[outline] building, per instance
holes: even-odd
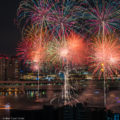
[[[7,57],[4,55],[0,55],[0,81],[4,81],[7,80],[7,74],[6,76],[7,71],[8,57]]]
[[[15,81],[19,79],[19,63],[17,59],[17,57],[8,57],[4,55],[0,55],[0,81]]]
[[[6,67],[7,71],[6,69],[7,74],[6,72],[7,76],[7,80],[10,81],[18,81],[19,79],[19,63],[17,57],[13,56],[15,57],[10,57],[8,60],[8,64],[7,62]]]

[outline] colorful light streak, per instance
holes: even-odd
[[[31,63],[31,64],[34,63],[35,63],[40,66],[45,60],[46,54],[46,49],[45,44],[46,46],[46,41],[47,37],[45,36],[44,32],[40,33],[34,34],[36,33],[31,34],[31,33],[26,35],[26,36],[23,41],[21,41],[18,45],[17,52],[18,52],[17,56],[18,55],[20,59],[24,60],[26,63],[27,61]]]
[[[52,8],[53,16],[52,20],[50,24],[50,29],[52,28],[53,31],[57,32],[57,35],[61,33],[62,34],[66,34],[66,33],[71,31],[69,30],[73,30],[74,29],[75,31],[75,28],[79,28],[78,24],[77,26],[78,20],[78,16],[79,18],[78,14],[75,13],[77,12],[75,8],[76,8],[76,6],[75,1],[67,0],[60,1],[60,0],[56,2],[55,2],[54,6]]]
[[[43,26],[43,23],[45,26],[47,22],[48,24],[51,19],[51,12],[52,14],[51,9],[52,5],[49,1],[45,0],[47,1],[41,0],[22,0],[20,3],[20,4],[17,11],[17,18],[20,24],[20,26],[21,24],[23,28],[23,32],[26,27],[27,25],[28,27],[30,23],[31,24],[37,26]]]
[[[55,34],[59,34],[61,31],[61,34],[65,34],[65,32],[67,32],[72,29],[79,26],[76,25],[78,17],[75,10],[75,2],[70,0],[60,1],[55,1],[45,0],[47,1],[41,0],[22,0],[18,8],[17,14],[18,24],[19,22],[21,27],[22,25],[23,29],[23,33],[27,26],[31,25],[30,24],[41,27],[47,26],[49,29],[47,30],[49,30]]]
[[[91,52],[90,57],[90,63],[91,61],[90,67],[95,70],[93,70],[93,74],[97,74],[98,72],[99,76],[99,79],[105,72],[105,76],[107,77],[111,77],[112,79],[113,75],[117,72],[116,71],[120,69],[120,44],[117,38],[112,35],[108,35],[110,36],[105,36],[105,39],[103,40],[100,39],[102,38],[96,38],[92,44]]]
[[[90,1],[88,0],[83,0],[80,4],[79,10],[79,14],[81,19],[84,19],[85,23],[86,29],[89,29],[89,32],[93,34],[94,33],[102,34],[100,33],[103,32],[103,28],[105,31],[105,33],[108,33],[116,30],[116,28],[119,32],[120,28],[120,2],[117,0],[107,0],[109,1],[103,0],[99,0],[101,1],[95,0]],[[103,23],[104,21],[104,25],[103,27]]]
[[[48,53],[47,57],[48,55],[48,61],[50,61],[54,64],[56,64],[61,63],[64,67],[64,64],[68,63],[69,64],[76,65],[83,64],[86,58],[87,54],[87,48],[86,43],[85,43],[83,38],[82,37],[78,35],[73,32],[71,32],[70,35],[65,37],[67,39],[65,39],[61,37],[58,38],[60,39],[54,38],[54,40],[49,42],[48,44],[47,55]]]

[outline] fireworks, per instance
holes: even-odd
[[[21,1],[17,12],[18,20],[21,24],[21,25],[26,27],[27,25],[31,24],[35,25],[40,26],[47,23],[51,18],[51,11],[50,13],[51,6],[49,2],[48,1],[40,0],[24,0],[22,1]]]
[[[70,57],[69,60],[72,64],[76,65],[74,64],[79,65],[80,65],[84,63],[85,63],[86,58],[87,54],[87,49],[88,51],[87,46],[87,45],[85,41],[84,42],[84,38],[74,33],[72,33],[67,37],[67,41],[69,49],[69,53]]]
[[[117,29],[120,30],[120,3],[116,0],[107,0],[109,1],[103,0],[99,0],[101,1],[95,0],[91,1],[87,0],[83,0],[85,1],[81,2],[81,6],[79,7],[80,11],[80,18],[84,19],[85,20],[87,21],[85,22],[86,26],[85,28],[88,28],[90,32],[99,33],[103,32],[103,28],[104,30],[104,32],[107,33]]]
[[[66,63],[75,65],[76,64],[82,64],[86,57],[85,58],[86,54],[87,49],[86,51],[85,49],[86,45],[83,38],[76,34],[72,32],[71,33],[70,35],[66,37],[66,39],[59,37],[59,39],[54,38],[54,40],[49,43],[48,46],[48,58],[49,60],[47,61],[50,61],[55,64],[59,63],[59,61],[62,65],[66,64]]]
[[[77,22],[78,17],[75,11],[75,2],[70,0],[59,2],[61,1],[55,1],[55,2],[47,0],[46,1],[38,0],[25,0],[21,1],[19,6],[17,14],[18,18],[18,20],[23,27],[23,32],[25,28],[31,24],[37,26],[42,27],[47,26],[53,33],[53,30],[55,34],[61,32],[62,34],[67,31],[74,28]]]
[[[115,74],[117,70],[118,70],[120,66],[119,67],[120,63],[120,45],[118,41],[118,39],[116,39],[113,35],[111,36],[107,36],[106,35],[105,40],[95,39],[95,41],[92,45],[92,50],[90,58],[91,66],[94,69],[93,74],[95,74],[99,73],[99,78],[101,77],[104,72],[106,77],[107,76],[113,77],[113,74]]]
[[[40,41],[41,41],[42,45],[44,42],[50,41],[48,40],[52,39],[52,35],[50,35],[50,34],[46,27],[44,27],[44,29],[41,28],[37,26],[32,25],[30,26],[29,26],[24,30],[23,35],[23,39],[26,38],[32,41],[34,41],[34,39],[36,39]]]
[[[52,29],[58,33],[64,34],[69,31],[70,33],[70,30],[75,28],[76,27],[80,27],[76,25],[78,23],[77,19],[78,21],[78,16],[77,16],[75,8],[76,6],[74,1],[68,0],[64,0],[66,1],[60,1],[55,3],[52,9],[53,15],[53,16],[50,26],[51,24]]]
[[[43,62],[45,58],[45,48],[41,45],[40,41],[33,41],[25,40],[20,43],[18,49],[17,47],[18,54],[17,55],[21,58],[19,59],[23,59],[26,63],[28,61],[32,63],[32,62],[39,63],[39,64]]]
[[[25,62],[28,61],[32,63],[35,63],[40,66],[42,62],[43,63],[45,61],[46,51],[45,42],[46,38],[43,33],[35,34],[33,32],[33,35],[29,34],[31,35],[29,35],[20,43],[19,44],[17,49],[18,53],[17,55],[21,58],[19,59],[23,59]]]
[[[58,67],[58,64],[60,68],[63,67],[65,71],[64,74],[64,87],[62,91],[62,94],[60,98],[58,97],[61,102],[60,104],[62,104],[63,103],[64,105],[69,104],[71,105],[73,102],[74,100],[74,103],[78,102],[77,98],[75,98],[79,96],[74,92],[76,88],[73,88],[69,81],[69,74],[70,70],[69,65],[76,65],[83,64],[83,62],[85,59],[86,51],[85,49],[86,45],[83,38],[82,37],[78,35],[73,32],[71,32],[70,35],[63,37],[59,37],[59,39],[54,38],[54,40],[49,42],[48,46],[48,50],[47,51],[48,55],[47,56],[49,60],[47,61],[50,61]],[[51,100],[53,102],[57,99],[55,98]]]
[[[18,52],[18,56],[26,62],[28,61],[32,63],[31,66],[33,70],[38,70],[38,81],[39,79],[39,69],[44,62],[48,63],[56,68],[60,69],[64,71],[64,85],[61,98],[64,104],[71,103],[71,99],[73,102],[76,98],[74,99],[77,95],[74,96],[75,86],[70,84],[69,77],[69,73],[71,69],[76,66],[83,65],[86,61],[88,49],[83,37],[72,31],[78,30],[80,28],[79,23],[84,25],[84,29],[88,30],[90,33],[95,34],[97,33],[97,38],[94,39],[94,43],[90,44],[92,45],[90,53],[90,66],[93,70],[93,74],[100,76],[98,77],[104,76],[104,78],[108,77],[108,76],[112,77],[116,73],[119,68],[120,60],[120,45],[118,41],[115,36],[109,34],[111,31],[120,30],[120,3],[116,0],[84,0],[77,1],[71,0],[57,0],[53,1],[49,0],[22,0],[20,3],[17,14],[20,24],[23,28],[22,30],[23,40],[18,46],[17,50]],[[77,3],[80,3],[78,7]],[[104,89],[104,94],[106,91]],[[105,82],[104,87],[105,89]],[[39,92],[39,87],[38,90]]]

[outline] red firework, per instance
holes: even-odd
[[[72,65],[82,64],[86,57],[84,56],[88,55],[86,53],[87,50],[85,49],[86,47],[86,45],[83,38],[82,37],[78,35],[73,32],[71,32],[71,34],[64,38],[63,37],[59,37],[59,40],[55,38],[52,42],[51,40],[50,43],[48,45],[48,51],[47,49],[48,56],[47,56],[49,60],[50,61],[55,64],[56,63],[58,64],[59,61],[63,66],[67,61],[67,64],[74,64]]]
[[[120,45],[118,41],[118,39],[116,39],[113,35],[111,36],[106,36],[104,40],[97,39],[92,45],[92,51],[90,57],[90,62],[93,64],[90,64],[90,67],[94,69],[93,72],[93,74],[97,74],[98,73],[99,75],[99,79],[103,74],[104,73],[106,77],[109,76],[112,78],[114,73],[116,73],[119,68],[120,70]]]
[[[69,50],[70,61],[74,64],[83,64],[85,61],[87,54],[87,45],[84,40],[84,38],[79,35],[76,34],[72,32],[68,37],[67,40],[67,42]]]
[[[17,50],[18,54],[17,52],[17,56],[21,57],[19,58],[25,61],[26,62],[28,62],[33,63],[34,66],[34,62],[36,64],[40,67],[43,62],[45,61],[46,53],[45,42],[41,36],[41,35],[36,36],[32,35],[35,37],[31,38],[33,37],[29,38],[29,37],[24,39],[23,41],[19,43]]]

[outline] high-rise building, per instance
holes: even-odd
[[[8,59],[9,58],[4,55],[0,55],[0,81],[4,81],[7,80],[6,76],[7,78],[6,73],[6,69],[7,71],[6,66]]]
[[[19,63],[17,59],[17,57],[9,57],[9,58],[4,55],[0,55],[0,81],[14,81],[19,79]]]
[[[17,57],[10,57],[8,60],[7,67],[6,65],[7,71],[6,69],[7,73],[7,80],[13,81],[17,81],[19,78],[19,63]]]

